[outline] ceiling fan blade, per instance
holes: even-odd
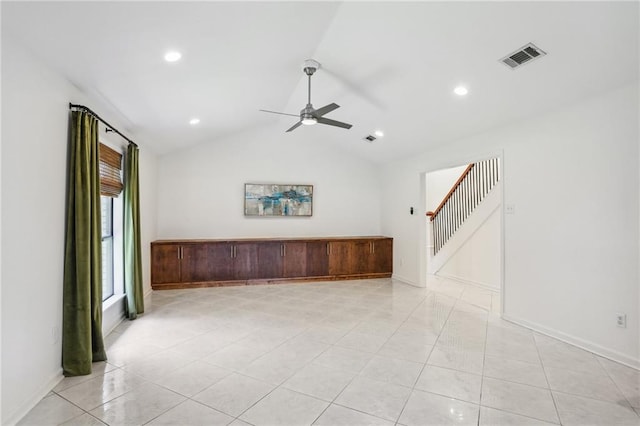
[[[264,112],[277,114],[282,115],[292,116],[299,117],[299,114],[292,114],[279,112],[267,110],[260,109],[259,111]]]
[[[317,118],[317,123],[325,124],[342,128],[349,129],[353,126],[352,125],[334,120],[329,119],[321,117]]]
[[[288,132],[292,132],[290,131],[294,130],[299,127],[302,123],[303,122],[299,121],[290,128],[287,130],[285,131]]]
[[[336,104],[334,103],[330,103],[332,104],[327,105],[316,110],[313,114],[316,118],[322,117],[324,115],[340,107]]]

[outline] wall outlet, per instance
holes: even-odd
[[[511,214],[511,215],[515,214],[515,204],[505,204],[505,214]]]
[[[404,266],[404,259],[400,259],[400,266]]]
[[[627,318],[626,314],[622,313],[616,313],[616,322],[617,326],[622,328],[626,328],[627,324]]]

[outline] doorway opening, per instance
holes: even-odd
[[[428,289],[454,297],[481,308],[498,313],[503,312],[503,208],[501,157],[496,156],[468,163],[427,172],[422,175],[423,201],[426,214],[423,236],[424,246],[423,255],[425,284]]]

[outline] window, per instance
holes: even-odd
[[[114,294],[114,255],[113,210],[113,198],[106,196],[101,196],[101,218],[102,240],[102,301],[106,300]]]
[[[122,200],[119,196],[123,187],[121,175],[122,154],[106,145],[100,143],[99,147],[100,165],[101,218],[102,256],[102,300],[105,301],[113,296],[124,295],[123,272],[123,239],[122,233],[123,211]]]

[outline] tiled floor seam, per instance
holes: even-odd
[[[236,419],[250,424],[250,423],[245,420],[241,419],[240,417],[248,411],[255,406],[261,401],[271,394],[275,391],[281,388],[307,396],[318,399],[322,400],[321,398],[316,397],[312,395],[305,394],[302,392],[300,392],[284,387],[283,386],[285,382],[296,374],[297,373],[293,373],[292,375],[288,377],[274,388],[258,400],[255,403],[248,407],[242,412],[237,416],[234,416],[228,413],[224,412],[220,410],[215,411],[219,411]],[[235,371],[235,373],[252,379],[262,381],[263,383],[270,384],[260,379],[251,376],[246,374],[239,371]],[[303,365],[308,365],[312,363],[315,359],[325,352],[330,349],[333,345],[328,345],[328,347],[316,356],[313,359]],[[210,408],[215,409],[215,408],[201,402],[194,400],[196,402],[206,405]],[[256,360],[260,359],[263,356],[271,352],[272,351],[270,351],[260,357],[256,358]],[[325,410],[334,402],[330,402],[328,406],[323,410],[323,414]],[[212,386],[216,385],[214,384],[210,385],[207,389]],[[303,333],[304,331],[296,335],[297,336]],[[289,338],[288,340],[282,343],[283,344],[290,340]],[[347,388],[348,384],[344,387]],[[314,421],[314,423],[317,419],[317,417]],[[357,377],[357,375],[353,378]],[[200,392],[204,392],[204,389],[203,391]],[[324,401],[326,402],[326,400],[323,400]]]
[[[325,411],[331,407],[331,405],[336,405],[352,410],[356,411],[385,420],[381,418],[370,413],[365,413],[359,410],[339,404],[335,402],[345,390],[356,378],[360,377],[360,373],[357,373],[350,379],[336,395],[326,408],[323,411],[314,421],[312,425],[320,418]],[[333,347],[336,345],[332,345],[329,347]]]
[[[580,395],[562,391],[550,389],[551,394],[558,394],[567,395],[572,397],[576,397],[589,400],[596,402],[614,405],[627,409],[634,411],[634,407],[630,405],[626,406],[627,405],[622,405],[612,401],[604,400],[599,399],[583,395]]]
[[[73,418],[82,416],[84,414],[88,414],[96,419],[90,412],[112,401],[133,391],[140,386],[136,386],[120,395],[114,397],[98,405],[87,410],[79,406],[75,403],[62,395],[52,390],[51,392],[83,411],[83,414],[82,414]],[[143,382],[139,385],[141,386],[146,382],[156,384],[146,379],[142,378]],[[87,382],[81,382],[75,385],[65,389],[60,392],[69,389]],[[105,373],[98,376],[93,377],[87,380],[88,381],[104,376]],[[114,370],[110,370],[108,373],[121,368],[117,366]],[[102,422],[102,420],[98,419],[99,420]]]
[[[420,377],[427,365],[429,359],[448,321],[453,311],[455,303],[448,312],[447,317],[439,331],[438,336],[434,342],[428,356],[423,364],[423,366],[415,380],[412,389],[404,403],[402,408],[395,421],[396,424],[400,424],[399,420],[402,416],[403,413],[410,398],[412,393],[415,391],[415,387]],[[412,311],[408,318],[415,312],[419,305],[417,305]],[[425,297],[421,303],[425,301],[427,297]]]
[[[625,399],[626,401],[634,412],[640,417],[640,415],[636,409],[638,407],[634,407],[631,400],[630,400],[622,389],[618,384],[618,383],[611,375],[608,369],[603,365],[602,361],[600,361],[600,356],[594,354],[598,363],[602,368],[609,379],[611,380],[618,391]]]
[[[547,385],[552,398],[552,399],[558,420],[559,424],[563,425],[562,424],[562,419],[560,414],[560,410],[558,408],[558,403],[554,394],[551,388],[544,362],[542,358],[538,344],[538,342],[535,338],[535,333],[533,337],[537,354],[540,361]]]
[[[478,402],[480,407],[478,412],[477,425],[480,425],[481,415],[482,417],[482,399],[484,387],[485,374],[484,373],[486,362],[487,352],[486,354],[488,337],[489,327],[489,320],[487,319],[485,330],[485,337],[483,353],[483,362],[481,380],[480,393]]]
[[[344,386],[340,392],[336,394],[336,395],[330,403],[320,415],[316,418],[312,424],[316,422],[328,408],[335,404],[336,405],[362,413],[368,415],[379,418],[383,420],[387,420],[369,413],[366,413],[356,409],[339,404],[335,402],[349,385],[357,378],[360,377],[360,373],[355,374],[351,380]],[[426,300],[426,295],[411,311],[402,323],[398,326],[394,332],[384,343],[388,342],[395,332],[408,320],[418,307],[418,306]],[[400,415],[399,415],[395,422],[393,422],[397,424],[397,420],[399,419]],[[373,355],[376,356],[380,349]],[[423,365],[423,369],[426,364],[426,360]],[[408,396],[405,402],[405,406],[408,400]],[[351,330],[352,330],[358,326],[354,326]],[[349,333],[347,332],[345,335]],[[334,344],[332,347],[336,345]],[[419,374],[418,377],[419,379]],[[404,410],[404,405],[403,408]]]

